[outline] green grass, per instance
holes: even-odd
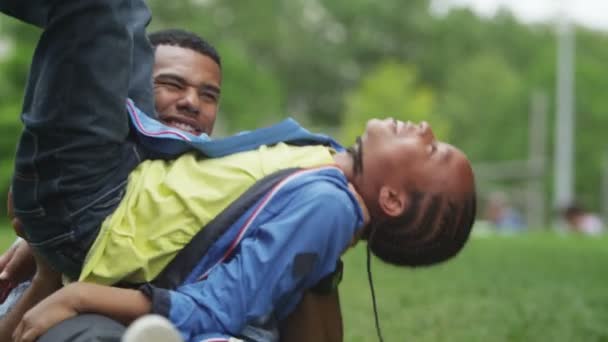
[[[405,270],[385,265],[377,261],[372,264],[372,268],[382,330],[386,341],[608,341],[608,238],[594,239],[577,236],[560,236],[552,234],[510,236],[496,236],[473,238],[463,252],[456,259],[436,267]],[[341,299],[345,324],[345,341],[376,341],[373,314],[365,269],[365,249],[360,246],[345,256],[345,274],[341,288]]]
[[[534,234],[510,237],[494,236],[473,238],[464,251],[456,259],[436,267],[406,270],[385,265],[377,261],[373,262],[372,268],[382,330],[386,341],[585,341],[608,341],[608,236],[598,239],[550,234]],[[363,244],[345,255],[345,273],[341,288],[341,301],[345,323],[345,342],[377,341],[365,265],[365,250]],[[3,225],[0,229],[0,248],[5,249],[13,240],[12,230]]]

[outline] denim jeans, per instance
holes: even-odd
[[[89,247],[95,238],[102,222],[116,207],[122,198],[129,172],[141,161],[139,149],[130,135],[126,99],[130,96],[139,108],[148,113],[154,113],[151,73],[153,65],[153,50],[145,35],[145,28],[150,20],[150,13],[143,0],[24,0],[20,1],[0,0],[0,10],[10,15],[44,29],[35,51],[26,88],[21,117],[24,127],[17,149],[12,188],[16,216],[23,222],[26,238],[35,249],[49,260],[56,269],[73,278],[77,277]]]
[[[122,336],[125,332],[126,328],[123,324],[108,317],[96,314],[81,314],[61,322],[52,327],[39,338],[36,342],[120,342]]]

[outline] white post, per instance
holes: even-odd
[[[529,228],[540,228],[544,227],[545,219],[545,206],[544,183],[546,168],[545,164],[546,156],[547,118],[548,100],[546,94],[540,90],[532,94],[529,121],[529,136],[528,143],[529,147],[528,160],[529,179],[527,183],[527,223]]]
[[[571,24],[567,18],[563,16],[558,29],[558,38],[557,87],[556,92],[557,108],[555,134],[555,191],[554,204],[555,208],[560,208],[572,202],[574,198],[573,185],[574,174],[573,161],[574,137],[574,36]]]

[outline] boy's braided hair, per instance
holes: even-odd
[[[445,261],[458,253],[467,241],[476,216],[476,194],[474,189],[469,193],[457,196],[445,194],[429,194],[418,191],[408,191],[411,195],[411,202],[409,208],[402,215],[387,220],[370,228],[364,237],[368,240],[368,245],[372,253],[384,261],[393,264],[401,266],[425,266]],[[363,171],[363,151],[361,147],[361,140],[359,136],[355,144],[347,149],[354,159],[353,171],[356,175]]]
[[[475,219],[476,211],[476,196],[475,192],[462,195],[458,199],[450,198],[446,195],[432,194],[425,194],[415,191],[412,196],[412,201],[408,210],[400,216],[389,220],[380,225],[372,227],[373,231],[369,242],[371,251],[382,260],[389,263],[402,266],[425,266],[445,261],[458,253],[466,243]]]

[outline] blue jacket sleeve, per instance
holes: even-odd
[[[197,335],[207,333],[225,333],[237,335],[247,323],[257,318],[274,314],[277,319],[282,319],[295,308],[304,290],[311,287],[326,275],[333,271],[340,256],[349,244],[360,222],[359,207],[345,188],[328,182],[317,182],[291,192],[288,196],[275,198],[264,210],[269,219],[263,220],[252,234],[243,240],[232,258],[212,271],[206,280],[180,287],[175,291],[160,290],[169,303],[169,317],[187,341]]]

